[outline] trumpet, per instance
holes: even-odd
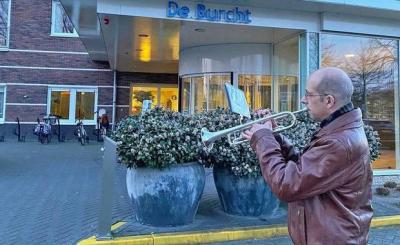
[[[272,115],[257,119],[243,124],[226,129],[214,132],[210,132],[207,128],[201,128],[201,139],[204,145],[210,150],[211,150],[215,141],[225,136],[229,137],[228,138],[229,145],[234,145],[241,144],[247,141],[249,141],[240,137],[235,137],[231,136],[236,133],[236,134],[241,132],[250,128],[255,124],[264,122],[270,120],[275,120],[287,117],[291,120],[289,125],[285,126],[278,126],[273,129],[273,133],[274,132],[278,133],[291,128],[296,124],[296,114],[307,111],[307,108],[293,112],[287,111],[282,112]]]

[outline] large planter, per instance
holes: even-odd
[[[202,165],[195,163],[178,164],[162,170],[146,168],[127,169],[127,189],[132,202],[136,218],[140,223],[153,226],[175,226],[188,224],[192,222],[198,208],[199,203],[205,184],[205,172]]]
[[[244,216],[275,215],[279,207],[280,202],[272,192],[264,180],[262,176],[257,177],[245,176],[235,176],[232,172],[225,168],[214,166],[213,173],[215,185],[217,190],[220,202],[222,207],[225,212],[230,214]]]

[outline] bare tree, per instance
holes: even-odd
[[[353,97],[353,102],[362,109],[364,117],[368,115],[367,104],[367,93],[383,94],[387,95],[388,91],[393,91],[394,79],[394,71],[396,67],[397,58],[396,56],[397,44],[395,40],[372,39],[368,39],[367,42],[361,42],[361,46],[359,50],[354,50],[354,54],[350,55],[344,59],[342,55],[337,55],[337,50],[335,44],[329,44],[323,47],[322,67],[335,66],[346,71],[352,80],[355,89]],[[393,103],[393,96],[386,97],[382,100],[387,100],[387,104]]]
[[[367,95],[369,91],[376,90],[381,90],[388,87],[393,81],[393,77],[396,57],[394,53],[395,47],[395,42],[390,40],[385,40],[369,39],[366,45],[361,45],[361,49],[354,57],[346,59],[342,66],[348,73],[353,82],[355,90],[354,97],[355,102],[359,105],[363,112],[363,115],[367,115]]]

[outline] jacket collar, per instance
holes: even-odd
[[[324,120],[320,123],[320,127],[322,128],[329,124],[329,123],[333,121],[340,116],[344,114],[353,110],[354,108],[352,102],[350,102],[348,103],[337,110],[328,117],[328,118]]]
[[[361,126],[363,125],[361,109],[357,108],[353,110],[341,115],[321,129],[320,130],[316,135],[316,137],[319,137],[324,135],[333,133],[334,132],[352,128],[356,128]]]

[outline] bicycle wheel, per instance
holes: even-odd
[[[40,143],[43,144],[44,144],[44,143],[46,139],[45,140],[46,136],[43,134],[45,133],[39,132],[38,137]]]
[[[85,145],[86,141],[86,135],[85,135],[81,133],[80,136],[79,140],[81,144],[81,145]]]

